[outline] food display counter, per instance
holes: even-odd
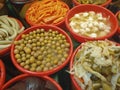
[[[35,25],[32,25],[28,24],[25,18],[25,14],[27,9],[28,9],[29,6],[30,8],[31,3],[35,1],[43,1],[41,0],[30,0],[31,2],[24,3],[20,3],[19,2],[23,0],[4,0],[3,1],[1,0],[0,3],[2,3],[1,5],[2,8],[0,10],[0,16],[4,15],[8,15],[10,17],[15,18],[21,22],[21,25],[23,25],[25,29],[23,30],[26,30],[31,27]],[[70,65],[70,60],[65,66],[64,64],[64,68],[60,69],[60,70],[52,74],[48,75],[48,76],[54,80],[60,85],[63,90],[76,90],[78,89],[73,89],[72,85],[69,70],[70,68],[69,63]],[[4,64],[6,72],[4,84],[11,80],[11,79],[16,77],[20,75],[24,73],[20,71],[19,71],[13,63],[11,59],[11,55],[12,55],[9,49],[8,52],[4,54],[2,53],[0,53],[0,60],[2,60]],[[118,12],[120,11],[120,1],[118,0],[113,0],[107,5],[103,7],[108,9],[107,10],[111,11],[114,15]],[[74,38],[71,34],[66,26],[65,27],[65,23],[63,23],[64,25],[59,27],[61,27],[61,29],[64,29],[65,33],[67,33],[70,38],[71,38],[73,46],[73,51],[83,42],[80,42],[74,39]],[[110,40],[118,43],[119,45],[120,41],[120,32],[116,31],[116,33],[110,38],[108,39]],[[70,10],[74,7],[77,6],[72,2],[77,0],[62,0],[60,1],[64,1],[68,6]],[[47,76],[43,77],[48,79],[48,77]],[[18,2],[18,3],[15,3],[14,1],[18,1]],[[57,90],[62,90],[60,89],[54,89]],[[23,1],[27,1],[29,0],[24,0]],[[79,0],[77,1],[81,1],[83,0]],[[22,76],[26,76],[28,75],[24,75]],[[3,5],[5,6],[2,7],[2,5]],[[60,9],[59,6],[58,9]],[[0,43],[2,41],[1,39]],[[71,59],[70,57],[69,59]],[[28,72],[27,74],[29,74]]]

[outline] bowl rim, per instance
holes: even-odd
[[[111,3],[112,1],[113,0],[108,0],[104,3],[99,5],[100,6],[105,7]],[[74,6],[79,5],[83,5],[76,0],[72,0],[72,2],[76,5]]]
[[[47,76],[33,75],[26,74],[22,74],[20,75],[19,75],[13,78],[7,82],[3,85],[2,90],[3,90],[9,87],[9,86],[17,81],[18,81],[27,77],[35,77],[44,78],[42,79],[47,80],[51,82],[58,90],[62,90],[61,86],[53,79],[51,77]]]
[[[33,26],[29,28],[28,28],[25,30],[15,38],[15,42],[17,39],[18,41],[22,34],[23,34],[30,31],[31,30],[38,28],[43,28],[47,27],[48,28],[52,28],[56,30],[60,31],[60,34],[62,31],[62,34],[66,36],[67,39],[70,44],[70,48],[68,57],[66,58],[65,62],[64,62],[60,65],[59,66],[47,71],[33,72],[26,69],[25,69],[18,64],[14,56],[13,50],[14,52],[14,46],[16,45],[12,44],[11,49],[11,54],[10,52],[11,56],[11,59],[16,68],[22,72],[25,73],[36,75],[49,75],[53,74],[58,71],[62,69],[66,64],[68,64],[72,54],[73,50],[73,44],[71,39],[69,35],[64,31],[60,28],[56,26],[52,25],[35,25],[37,26]]]
[[[5,67],[3,62],[0,58],[0,89],[2,87],[5,82],[6,74],[6,72]]]
[[[29,7],[26,12],[25,15],[25,19],[30,26],[37,25],[43,25],[41,24],[35,24],[31,22],[28,18],[27,11],[28,13],[28,9],[31,7]],[[61,26],[65,21],[66,16],[64,16],[64,18],[60,21],[58,23],[52,24],[43,24],[46,25],[50,25]],[[59,2],[62,2],[68,10],[66,14],[67,14],[70,9],[68,5],[64,2],[59,0]],[[37,1],[36,0],[36,2],[37,2]]]
[[[74,51],[71,57],[69,67],[69,71],[73,66],[74,58],[76,54],[84,44],[85,43],[87,42],[84,42],[78,46]],[[70,74],[70,78],[74,87],[77,89],[75,90],[83,90],[81,88],[77,83],[74,78],[74,75]],[[115,43],[116,46],[120,46],[120,44],[114,41],[108,40],[106,40],[114,43]],[[106,41],[104,40],[95,40],[98,41]],[[93,40],[93,42],[94,42],[94,41]]]
[[[88,41],[91,40],[101,40],[109,38],[113,36],[116,32],[118,28],[118,23],[117,25],[118,22],[114,14],[109,10],[103,7],[97,5],[86,4],[82,5],[78,5],[74,7],[70,10],[69,11],[67,14],[65,21],[66,26],[68,31],[74,36],[79,37],[86,40],[80,42],[84,42],[88,40]],[[96,7],[104,10],[110,14],[111,14],[111,17],[112,15],[115,21],[116,25],[114,29],[114,31],[113,29],[111,34],[111,32],[104,36],[100,37],[93,38],[91,37],[87,37],[83,35],[80,35],[74,32],[70,26],[69,23],[68,17],[71,13],[73,11],[77,9],[77,8],[81,8],[79,7],[85,7],[83,8],[88,7]],[[76,40],[79,42],[81,41]],[[94,11],[94,10],[95,9],[91,10]]]
[[[8,47],[1,50],[0,51],[0,56],[2,56],[9,52],[11,48],[11,45],[9,46]],[[23,26],[22,22],[18,19],[13,17],[9,17],[14,19],[17,20],[18,23],[21,29]],[[11,42],[11,44],[12,44],[12,43]]]
[[[69,69],[71,69],[73,65],[74,59],[74,57],[78,51],[82,46],[81,43],[74,51],[72,55],[70,60]],[[78,86],[78,85],[74,78],[74,75],[70,74],[70,76],[73,86],[75,86],[76,90],[81,90],[80,86]],[[82,42],[82,44],[83,44],[83,43]]]

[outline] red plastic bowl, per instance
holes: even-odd
[[[63,28],[65,27],[65,17],[59,22],[54,24],[50,24],[49,25],[53,25]],[[35,25],[42,25],[40,24],[33,24],[35,23],[30,20],[29,19],[27,13],[28,12],[29,12],[27,9],[25,16],[25,18],[28,24],[32,26]],[[62,5],[65,5],[65,8],[67,8],[69,12],[70,9],[68,5],[64,2],[62,1],[58,1],[64,4]],[[49,24],[47,24],[45,24],[47,25]],[[33,4],[34,4],[34,3],[33,2]],[[51,5],[51,7],[52,7],[52,6]]]
[[[118,15],[119,13],[120,15],[120,11],[118,11],[115,15],[117,19]],[[119,24],[118,31],[117,31],[120,35],[120,26]]]
[[[75,39],[79,42],[83,42],[93,40],[102,40],[107,39],[113,36],[116,32],[118,28],[118,23],[117,19],[113,13],[107,9],[103,7],[96,5],[86,4],[84,5],[79,5],[72,8],[68,13],[66,17],[65,23],[67,28],[73,37]],[[69,24],[69,19],[75,15],[76,14],[82,12],[88,12],[89,11],[93,11],[97,13],[102,13],[103,17],[108,17],[109,15],[110,19],[109,18],[111,25],[111,32],[106,35],[106,36],[95,38],[88,37],[79,35],[80,34],[75,33],[72,29]]]
[[[73,75],[71,73],[70,75],[72,86],[73,89],[71,90],[82,90],[80,86],[79,86],[75,80]],[[74,58],[79,49],[81,48],[83,44],[82,44],[78,46],[73,53],[71,57],[69,68],[72,69],[74,61]],[[120,44],[113,41],[110,41],[116,44],[118,46],[120,46]]]
[[[109,5],[112,1],[113,0],[107,0],[106,2],[98,6],[102,6],[105,7]],[[72,0],[72,1],[75,6],[79,5],[83,5],[80,3],[76,0]]]
[[[2,87],[5,81],[6,75],[4,63],[3,64],[2,60],[0,60],[0,89]]]
[[[0,51],[0,56],[4,56],[5,54],[9,53],[9,52],[11,48],[11,46],[8,47],[1,50]],[[15,18],[13,19],[16,19],[22,29],[22,27],[23,25],[20,20],[19,20]],[[13,18],[12,16],[11,18]]]
[[[10,86],[18,81],[19,81],[26,78],[27,77],[31,77],[31,76],[40,78],[51,82],[57,89],[58,90],[62,90],[61,86],[54,80],[51,78],[47,76],[40,77],[42,76],[38,75],[40,76],[36,75],[33,75],[23,74],[18,76],[17,76],[13,78],[3,85],[2,90],[4,90],[10,87]]]
[[[21,39],[21,35],[24,34],[26,34],[37,29],[38,29],[42,28],[46,30],[50,29],[55,30],[62,34],[66,36],[66,39],[70,45],[69,55],[68,56],[64,62],[60,65],[55,68],[52,69],[47,71],[39,72],[33,72],[26,69],[25,69],[18,64],[16,60],[14,54],[14,50],[15,46],[16,45],[12,44],[11,51],[11,56],[13,64],[17,67],[16,68],[20,70],[21,72],[30,74],[45,75],[50,75],[60,70],[68,63],[73,51],[73,45],[71,39],[65,31],[60,28],[56,26],[49,25],[45,25],[39,26],[41,25],[37,26],[33,26],[29,28],[24,31],[19,35],[17,37],[15,40],[16,42],[16,40],[20,40]]]
[[[73,75],[70,75],[72,86],[72,90],[82,90],[75,80]],[[72,55],[71,57],[70,64],[70,69],[72,69],[74,60],[74,57],[78,51],[81,47],[81,45],[79,45],[75,50]]]

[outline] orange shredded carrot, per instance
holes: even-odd
[[[57,19],[52,22],[55,23],[56,23],[62,20],[64,17],[61,17],[57,18]]]
[[[42,20],[46,23],[48,23],[52,21],[58,17],[56,16],[50,16],[45,18]]]
[[[47,23],[51,24],[54,24],[59,22],[63,19],[64,19],[65,16],[69,9],[67,5],[68,4],[66,4],[63,2],[59,0],[44,0],[40,1],[37,1],[32,4],[26,12],[26,16],[28,21],[33,23],[36,24],[49,24]]]

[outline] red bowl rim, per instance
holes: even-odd
[[[74,57],[78,51],[82,46],[82,44],[83,46],[85,42],[81,44],[75,49],[75,50],[72,55],[70,60],[69,69],[71,69],[73,65],[74,59]],[[73,85],[76,89],[77,90],[82,90],[75,80],[74,77],[74,75],[70,74],[70,77]],[[109,40],[107,40],[114,43],[119,46],[120,46],[120,44],[116,42]],[[105,41],[103,40],[95,40],[98,41]]]
[[[107,0],[106,2],[98,6],[102,6],[105,7],[110,4],[112,0]],[[81,4],[76,0],[72,0],[76,7],[76,5],[81,5],[83,4]]]
[[[55,86],[57,86],[55,87],[59,90],[62,90],[61,86],[53,79],[47,76],[34,75],[22,74],[20,75],[19,75],[13,78],[7,82],[3,85],[2,90],[6,89],[7,88],[12,84],[15,83],[15,82],[27,77],[32,76],[39,77],[49,81]]]
[[[0,56],[2,56],[9,52],[11,48],[11,44],[10,46],[1,50],[0,51]],[[14,18],[16,21],[17,19],[17,21],[21,28],[22,28],[23,25],[21,21],[16,18],[12,17],[10,18]]]
[[[37,25],[42,25],[40,24],[35,24],[31,22],[28,18],[27,14],[27,10],[25,14],[25,19],[30,26]],[[66,15],[60,22],[53,24],[49,24],[50,25],[61,26],[65,21]],[[61,2],[65,5],[68,10],[67,12],[71,9],[69,7],[65,2],[61,1],[59,2]],[[44,24],[47,25],[48,25],[48,24]],[[66,14],[67,14],[67,13],[66,12]]]
[[[12,44],[11,49],[11,59],[16,68],[20,70],[21,72],[35,75],[50,75],[60,70],[68,63],[69,63],[69,61],[73,51],[73,46],[72,41],[68,34],[60,28],[56,26],[50,25],[35,25],[37,26],[33,26],[29,28],[28,28],[22,32],[22,33],[17,36],[15,40],[20,40],[18,39],[22,36],[20,35],[30,31],[31,30],[33,30],[35,28],[46,28],[44,27],[52,28],[59,31],[66,36],[67,39],[70,44],[70,49],[69,54],[65,61],[66,62],[64,62],[60,65],[57,67],[47,71],[37,72],[33,72],[25,69],[19,65],[15,59],[13,52],[14,50],[14,46],[16,45]]]
[[[0,89],[2,87],[5,81],[6,75],[5,68],[4,64],[0,58]]]
[[[74,7],[70,10],[69,11],[67,14],[65,21],[66,26],[68,31],[74,36],[75,36],[85,39],[86,41],[89,40],[101,40],[106,39],[111,37],[116,33],[118,28],[118,24],[116,24],[116,28],[115,26],[114,31],[111,32],[105,36],[95,38],[83,36],[76,33],[72,30],[69,24],[68,16],[70,15],[71,11],[73,11],[77,9],[77,8],[84,7],[96,7],[102,9],[103,9],[107,12],[109,12],[109,14],[110,14],[114,17],[115,23],[118,23],[117,19],[113,13],[109,10],[103,7],[97,5],[85,4],[83,5],[78,5]],[[79,42],[80,42],[80,41],[76,40]],[[84,40],[83,42],[85,42]],[[93,9],[93,11],[94,11],[94,10]],[[83,41],[81,41],[81,42],[82,42]]]

